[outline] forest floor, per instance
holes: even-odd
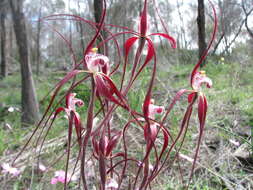
[[[198,160],[192,181],[189,189],[204,190],[221,190],[226,189],[233,190],[248,190],[253,189],[253,158],[251,148],[251,129],[253,125],[253,63],[241,63],[226,61],[218,64],[211,62],[205,67],[207,74],[213,81],[213,87],[210,89],[205,89],[209,105],[206,126]],[[5,79],[0,81],[0,163],[12,159],[14,154],[18,151],[26,141],[34,127],[21,128],[20,123],[20,86],[20,75],[14,72]],[[198,118],[193,118],[182,150],[182,154],[187,155],[180,163],[180,168],[177,164],[171,169],[162,173],[154,189],[167,190],[181,189],[182,183],[188,177],[192,164],[189,160],[194,154],[194,149],[197,140],[198,128],[195,121]],[[166,71],[159,71],[155,87],[160,92],[155,95],[158,103],[162,103],[165,96],[167,101],[171,100],[177,91],[183,88],[189,88],[188,78],[193,65],[170,65]],[[36,88],[41,110],[44,110],[48,102],[48,96],[43,102],[42,100],[48,93],[53,86],[64,74],[57,72],[48,72],[48,75],[44,74],[39,77],[35,77]],[[26,189],[33,187],[32,189],[40,189],[39,185],[28,183],[30,176],[28,173],[26,176],[19,177],[18,180],[10,179],[6,179],[0,175],[0,189]],[[57,127],[54,127],[49,137],[52,144],[57,143],[55,139],[64,138],[64,134],[60,134],[66,127],[66,120],[62,119],[56,122]],[[63,186],[56,186],[55,189],[61,189]],[[50,156],[51,152],[46,152],[46,156]],[[181,119],[175,118],[175,123]],[[180,105],[177,105],[177,109],[180,109]]]

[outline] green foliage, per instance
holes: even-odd
[[[224,64],[216,64],[220,57],[210,59],[212,60],[203,68],[207,74],[213,81],[213,88],[207,91],[209,106],[207,121],[207,129],[210,125],[213,127],[217,126],[219,130],[219,136],[227,140],[232,138],[236,138],[242,142],[247,139],[242,140],[235,133],[231,132],[232,122],[234,115],[233,111],[240,113],[242,121],[241,125],[253,126],[253,111],[252,96],[253,88],[252,84],[253,78],[253,66],[248,64],[243,66],[236,63],[230,62],[225,58]],[[0,102],[4,102],[0,109],[0,123],[3,127],[7,123],[11,125],[12,130],[1,127],[0,132],[0,155],[2,155],[6,149],[15,150],[20,147],[23,138],[33,127],[22,129],[19,123],[20,112],[16,111],[10,113],[6,110],[11,106],[20,109],[20,79],[19,75],[12,75],[1,81],[0,86],[5,88],[0,88]],[[177,87],[187,87],[187,78],[192,67],[191,63],[182,65],[169,65],[169,73],[162,70],[158,71],[159,80],[162,81],[156,83],[154,88],[162,94],[156,94],[157,97],[162,97],[167,89],[163,89],[161,83],[165,83],[169,85],[171,89],[177,89]],[[36,79],[38,97],[41,102],[40,106],[43,111],[49,103],[50,95],[41,101],[47,94],[54,85],[63,75],[63,73],[50,73],[46,76],[42,76]],[[148,67],[141,75],[142,80],[136,82],[133,90],[129,94],[128,98],[132,108],[142,113],[142,102],[145,95],[144,87],[149,77]],[[225,189],[222,181],[218,178],[213,177],[211,181],[203,180],[191,185],[189,189],[204,190]],[[67,124],[64,114],[60,114],[52,128],[47,139],[51,139],[56,137],[64,131],[66,132]],[[90,90],[86,84],[81,84],[73,90],[77,94],[77,98],[81,98],[86,104],[77,110],[83,113],[87,111],[87,102],[89,102]],[[181,108],[176,103],[174,111],[171,114],[169,122],[170,124],[170,132],[172,135],[177,133],[179,129],[178,124],[181,119]],[[192,140],[197,131],[197,126],[190,129],[185,139],[187,146],[182,149],[182,153],[189,154],[189,147],[194,147]],[[172,179],[169,183],[165,184],[162,189],[168,190],[177,188],[180,189],[181,185],[176,179]],[[19,189],[23,185],[16,181],[13,188]],[[66,163],[60,162],[55,166],[60,169]],[[64,89],[59,92],[59,97],[64,96]],[[99,102],[96,100],[96,110],[100,107]],[[159,105],[164,100],[156,99]],[[215,122],[208,119],[210,118],[216,118]],[[117,74],[112,80],[117,81]],[[34,189],[40,188],[35,185]],[[121,113],[121,109],[118,109],[119,113]],[[83,119],[87,116],[82,115]],[[55,152],[60,151],[56,148]],[[67,90],[68,85],[65,86]],[[141,158],[141,150],[140,155]]]

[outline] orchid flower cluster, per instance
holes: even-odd
[[[205,72],[199,70],[200,65],[206,57],[215,36],[217,19],[214,7],[211,3],[214,14],[215,22],[213,35],[206,52],[193,69],[190,79],[191,89],[183,89],[176,93],[175,97],[169,105],[160,106],[155,104],[153,93],[154,82],[157,76],[156,72],[158,62],[152,36],[159,36],[168,41],[172,48],[176,48],[176,40],[168,34],[162,19],[160,19],[166,33],[154,33],[147,35],[148,25],[147,13],[148,9],[148,1],[144,0],[144,5],[141,13],[138,32],[124,27],[105,24],[106,10],[106,0],[103,0],[103,10],[100,22],[97,24],[75,15],[51,15],[41,20],[56,20],[63,17],[90,25],[95,31],[94,37],[89,42],[81,60],[77,62],[73,50],[72,55],[74,64],[73,68],[56,86],[48,107],[33,135],[37,132],[41,126],[47,130],[42,130],[46,135],[40,134],[37,143],[42,147],[49,131],[61,112],[66,112],[68,123],[67,147],[58,159],[66,159],[66,165],[65,170],[56,171],[51,180],[51,184],[63,183],[66,190],[72,177],[68,172],[70,159],[75,155],[74,173],[80,174],[75,179],[79,185],[79,189],[90,190],[89,184],[93,183],[98,189],[135,189],[144,190],[155,184],[154,180],[162,171],[164,167],[169,168],[177,158],[171,156],[179,154],[184,140],[195,103],[197,102],[197,106],[199,122],[199,137],[193,163],[191,176],[194,168],[205,124],[207,110],[208,106],[206,97],[201,89],[204,83],[210,88],[213,82],[206,76]],[[150,70],[150,78],[146,85],[145,94],[143,98],[142,111],[139,112],[130,106],[128,94],[134,89],[135,82],[141,79],[140,75],[148,66]],[[183,115],[177,134],[172,135],[168,120],[172,109],[184,94],[188,94],[188,105]],[[120,58],[121,54],[117,38],[122,34],[134,35],[126,40],[124,44],[124,59],[119,59],[117,64],[112,65],[109,56],[101,53],[106,42],[113,41]],[[75,93],[75,88],[83,83],[90,84],[90,94],[88,102],[83,101],[81,97]],[[57,96],[64,85],[71,80],[72,84],[61,100],[57,101]],[[135,147],[142,146],[142,150],[132,150],[131,134],[135,130],[135,140],[144,142]],[[88,174],[91,169],[89,163],[91,159],[97,175],[92,182]],[[113,34],[109,31],[107,26],[117,27],[125,31]],[[65,107],[56,107],[53,112],[50,112],[54,104],[59,105],[65,96],[66,102]],[[13,161],[13,165],[16,160],[25,149],[33,137],[32,135],[26,145]],[[4,172],[7,171],[16,176],[17,172],[6,166]],[[87,113],[81,112],[76,106],[87,107]],[[105,40],[101,34],[102,30],[109,33]],[[131,63],[129,56],[131,50],[134,54],[133,63]],[[144,59],[141,58],[146,47],[147,53]],[[135,52],[133,46],[138,41],[137,49]],[[68,46],[72,49],[71,44],[64,38]],[[72,153],[78,149],[78,155]],[[95,46],[96,42],[100,37],[99,43]],[[115,84],[115,77],[119,78]]]

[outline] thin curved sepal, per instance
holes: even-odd
[[[157,35],[158,36],[163,37],[167,39],[171,45],[172,48],[176,48],[177,47],[176,44],[176,40],[171,36],[167,34],[163,33],[153,33],[149,35],[155,36]]]
[[[124,49],[125,59],[127,59],[129,52],[131,48],[136,41],[139,37],[132,37],[128,39],[127,39],[124,45]]]
[[[128,106],[127,106],[123,97],[119,91],[116,86],[111,79],[107,76],[101,73],[99,73],[94,76],[95,83],[99,94],[108,100],[113,102],[118,105],[126,109],[128,109]],[[115,94],[116,96],[113,95]]]
[[[199,95],[198,100],[198,116],[200,125],[200,129],[201,131],[204,127],[206,118],[207,109],[208,107],[206,98],[204,94],[200,94],[202,95]]]

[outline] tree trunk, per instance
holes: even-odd
[[[198,15],[197,19],[198,31],[198,40],[199,54],[199,58],[201,58],[203,54],[206,49],[207,45],[206,46],[205,35],[205,15],[204,0],[198,0]],[[202,66],[205,64],[203,61]]]
[[[41,21],[39,21],[38,20],[37,26],[37,30],[36,41],[36,75],[39,75],[40,69],[40,56],[41,58],[40,53],[40,42],[41,26]],[[38,19],[39,20],[41,18],[42,7],[41,2],[40,0],[39,14]]]
[[[25,126],[28,124],[32,124],[39,119],[39,111],[38,104],[35,91],[34,84],[32,76],[32,72],[30,64],[29,65],[28,45],[26,32],[25,19],[22,8],[23,2],[23,0],[11,0],[9,1],[11,9],[14,27],[15,34],[16,36],[16,40],[18,48],[20,64],[21,68],[22,88],[21,103],[22,101],[22,115],[21,117],[22,125]]]
[[[69,25],[69,41],[72,46],[72,20],[70,20]],[[70,15],[71,13],[70,4],[70,0],[68,0],[68,9]]]
[[[103,0],[94,0],[94,15],[96,23],[99,23],[101,19],[103,8]]]
[[[1,10],[0,17],[1,34],[1,78],[3,78],[7,76],[7,72],[6,59],[6,35],[5,18],[6,18],[5,11]]]
[[[11,65],[15,62],[13,61],[15,56],[14,57],[15,51],[14,53],[15,45],[15,38],[12,24],[10,24],[8,28],[7,37],[8,40],[7,45],[7,56],[8,64],[11,68]]]
[[[84,53],[85,47],[84,38],[83,40],[84,35],[83,26],[82,22],[78,22],[79,27],[80,31],[79,31],[81,42],[82,53]],[[79,16],[81,16],[80,8],[80,4],[79,0],[77,1],[78,11]]]
[[[103,9],[103,0],[94,0],[94,13],[95,21],[96,23],[100,23],[101,17],[102,17]],[[104,39],[106,38],[106,33],[103,31],[101,31],[101,34]],[[104,51],[107,56],[107,43],[104,44],[105,49]],[[101,39],[102,40],[98,40],[98,44],[99,43],[103,40]],[[99,50],[100,54],[102,52],[100,48]]]
[[[248,19],[249,15],[253,12],[253,8],[252,8],[247,12],[245,3],[246,2],[242,1],[242,8],[244,12],[245,16],[245,26],[249,35],[250,35],[252,39],[253,37],[253,31],[249,28],[248,23]]]

